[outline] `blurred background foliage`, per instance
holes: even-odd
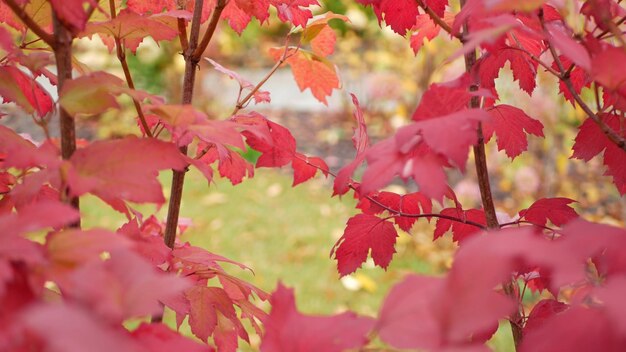
[[[397,254],[388,271],[379,270],[370,263],[356,273],[339,281],[334,261],[329,258],[330,248],[341,235],[346,221],[354,211],[355,202],[350,196],[331,198],[332,180],[318,179],[292,190],[288,167],[284,170],[257,170],[254,178],[234,187],[226,180],[216,179],[210,186],[199,175],[191,173],[186,185],[181,215],[190,219],[191,225],[183,239],[250,266],[256,272],[240,274],[265,290],[272,291],[278,280],[296,288],[299,307],[308,313],[332,313],[349,308],[365,314],[375,314],[389,287],[408,272],[439,274],[448,269],[456,246],[448,237],[432,242],[433,225],[421,219],[410,233],[400,235]],[[331,22],[338,35],[336,52],[331,58],[338,68],[344,84],[344,90],[334,92],[334,99],[327,107],[317,103],[308,107],[264,105],[248,107],[291,129],[301,151],[325,158],[333,169],[338,169],[355,155],[350,139],[354,125],[348,92],[355,92],[362,102],[370,135],[374,141],[387,137],[399,126],[408,122],[421,94],[430,84],[456,78],[463,70],[462,60],[446,61],[460,47],[441,35],[425,45],[418,55],[414,55],[407,40],[386,29],[381,30],[371,10],[347,1],[327,0],[315,13],[330,11],[347,15],[351,23]],[[574,137],[585,116],[559,96],[557,83],[553,77],[540,71],[538,87],[531,98],[519,90],[510,73],[505,70],[497,81],[502,101],[519,107],[544,124],[546,139],[529,137],[529,151],[512,161],[491,142],[488,146],[489,165],[498,211],[510,218],[540,197],[568,197],[579,201],[574,206],[579,213],[590,220],[624,226],[626,211],[624,200],[604,174],[601,158],[587,164],[569,158]],[[263,25],[255,21],[239,36],[223,24],[205,55],[238,72],[261,76],[274,64],[267,54],[268,48],[283,45],[289,29],[273,17]],[[137,56],[127,55],[138,88],[164,96],[171,103],[179,102],[183,64],[178,44],[146,42],[139,47]],[[222,95],[232,82],[203,62],[193,104],[215,118],[226,118],[237,90],[231,90],[233,98]],[[81,119],[78,124],[98,138],[138,134],[134,111],[129,100],[123,102],[127,108]],[[95,70],[104,69],[122,76],[119,64],[98,39],[79,41],[77,57]],[[450,173],[450,182],[466,208],[480,206],[480,195],[470,163],[466,174]],[[112,212],[95,199],[87,199],[83,208],[87,215],[86,225],[116,227],[124,222],[123,215]],[[279,88],[294,81],[288,74],[281,76],[270,79]],[[496,350],[510,339],[504,331],[493,343]],[[396,184],[389,187],[399,192],[414,191],[413,185]],[[166,210],[138,207],[163,219]],[[273,101],[281,101],[282,91],[271,91]],[[168,195],[169,175],[163,174],[162,180]],[[585,99],[592,100],[591,92],[582,92]],[[310,98],[310,92],[304,92],[302,102]],[[254,160],[254,152],[246,156]],[[537,299],[529,296],[529,304]]]

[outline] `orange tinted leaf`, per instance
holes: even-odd
[[[313,53],[301,50],[296,51],[290,48],[286,62],[291,66],[294,77],[301,91],[310,89],[314,97],[322,103],[327,104],[327,97],[332,94],[332,89],[340,89],[340,82],[334,65],[327,60]],[[283,56],[283,49],[274,48],[270,52],[276,61]]]
[[[311,47],[314,53],[322,57],[325,57],[330,55],[334,52],[334,48],[336,40],[336,36],[332,28],[328,26],[324,26],[320,31],[311,41]]]
[[[82,264],[90,260],[98,259],[102,252],[125,248],[128,248],[133,244],[124,237],[106,230],[98,229],[93,229],[88,231],[76,230],[67,230],[55,233],[51,235],[47,238],[46,245],[47,252],[51,261],[56,264],[71,267]]]
[[[69,114],[74,115],[79,113],[88,114],[99,114],[111,108],[120,108],[115,97],[121,94],[127,94],[139,101],[146,99],[150,99],[153,103],[161,103],[161,98],[148,94],[148,93],[128,88],[123,80],[111,74],[104,72],[94,72],[94,73],[83,76],[67,81],[64,85],[60,93],[60,104]]]
[[[108,21],[88,24],[80,36],[87,36],[91,37],[94,34],[98,34],[123,39],[125,47],[135,52],[138,46],[144,38],[150,36],[156,41],[166,40],[170,40],[178,36],[178,30],[174,27],[175,21],[170,25],[163,21],[159,20],[164,18],[164,14],[152,16],[142,16],[128,9],[123,9],[115,18]]]

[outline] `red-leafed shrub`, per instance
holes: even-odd
[[[1,0],[0,5],[0,95],[4,104],[13,103],[41,125],[46,138],[37,144],[3,125],[0,129],[0,351],[234,351],[253,332],[261,336],[261,351],[336,351],[387,347],[400,349],[482,351],[502,320],[509,321],[517,351],[625,351],[626,239],[625,229],[584,221],[570,205],[574,200],[552,196],[537,200],[506,224],[496,217],[484,145],[491,142],[513,160],[528,149],[528,134],[540,138],[552,132],[520,108],[500,102],[495,80],[508,64],[521,94],[531,94],[537,89],[537,71],[545,71],[558,81],[562,97],[585,113],[573,146],[572,158],[588,161],[600,157],[621,196],[626,192],[626,10],[618,0],[556,1],[462,0],[356,0],[399,35],[411,37],[406,43],[418,54],[426,38],[445,37],[459,50],[449,59],[464,58],[465,72],[454,80],[432,84],[423,94],[409,123],[372,145],[358,98],[352,94],[356,127],[352,138],[356,152],[354,160],[334,174],[321,158],[300,153],[291,131],[248,106],[270,101],[271,93],[261,88],[280,66],[289,66],[301,91],[307,90],[322,103],[341,86],[336,66],[331,61],[337,38],[328,21],[351,22],[346,16],[328,13],[313,17],[312,10],[319,0]],[[362,317],[350,312],[327,317],[305,315],[296,310],[294,293],[280,284],[271,295],[223,270],[222,263],[248,267],[176,239],[183,227],[178,220],[186,170],[196,167],[210,182],[217,172],[235,185],[252,176],[256,167],[292,166],[295,186],[319,174],[334,177],[334,195],[355,194],[360,213],[348,219],[344,234],[331,249],[341,277],[353,273],[371,256],[375,265],[387,268],[396,251],[397,227],[408,232],[419,219],[434,220],[434,240],[450,232],[460,248],[446,277],[408,276],[391,290],[376,317]],[[252,19],[283,22],[293,27],[283,46],[269,50],[276,64],[258,84],[206,57],[209,64],[238,83],[241,91],[230,117],[216,120],[192,105],[197,69],[217,27],[225,22],[240,35]],[[178,43],[185,62],[181,105],[137,89],[125,55],[133,55],[144,38]],[[130,97],[138,119],[137,136],[77,143],[75,117],[119,109],[118,96]],[[93,72],[73,56],[74,39],[97,36],[120,61],[124,79],[107,72]],[[80,198],[89,193],[128,218],[119,229],[81,229]],[[482,198],[481,208],[464,208],[447,181],[447,170],[465,171],[471,150]],[[166,204],[158,171],[173,170],[166,222],[132,208],[131,203]],[[415,183],[419,191],[400,195],[381,189],[397,178]],[[528,312],[522,300],[527,287],[545,296]],[[249,146],[261,154],[254,166],[238,153]],[[50,137],[49,121],[60,119],[60,139]],[[161,323],[164,308],[174,313],[177,327]],[[186,318],[195,338],[176,331]],[[269,300],[269,313],[254,305],[257,300]],[[128,329],[130,319],[145,319],[139,327]],[[40,77],[48,78],[55,92],[43,88]],[[357,182],[352,178],[359,167],[364,171]]]

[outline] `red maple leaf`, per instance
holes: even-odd
[[[471,96],[467,87],[464,83],[464,76],[454,81],[438,84],[431,84],[421,98],[418,106],[413,114],[412,119],[415,121],[425,120],[446,115],[467,109]]]
[[[256,167],[279,167],[284,166],[291,162],[296,152],[296,141],[288,129],[276,123],[265,119],[268,128],[272,139],[270,143],[256,136],[251,133],[245,132],[248,145],[253,149],[262,153],[256,162]]]
[[[405,231],[409,231],[418,218],[414,217],[399,215],[399,213],[410,215],[419,215],[423,213],[430,213],[432,210],[432,203],[431,199],[418,192],[402,195],[390,192],[383,191],[376,194],[371,195],[367,198],[362,198],[357,207],[361,209],[364,213],[369,214],[376,215],[386,211],[392,216],[394,216],[394,220],[399,227]]]
[[[451,230],[455,242],[461,242],[479,233],[482,229],[479,227],[461,222],[443,218],[439,218],[437,221],[434,233],[434,240],[444,235],[447,231]],[[446,208],[441,211],[441,214],[465,221],[471,221],[482,225],[486,227],[486,218],[483,210],[475,209],[464,210],[456,208]]]
[[[240,35],[250,22],[253,16],[255,17],[262,23],[269,18],[269,0],[235,0],[233,1],[228,1],[225,8],[222,13],[221,17],[226,20],[233,30]]]
[[[301,49],[296,51],[290,48],[286,62],[291,66],[292,72],[300,90],[310,89],[314,97],[319,101],[327,105],[327,97],[331,95],[334,89],[340,89],[340,83],[335,66],[325,58],[314,53]],[[270,53],[274,60],[278,60],[282,57],[284,52],[282,48],[271,48]]]
[[[247,333],[237,317],[233,304],[233,301],[223,288],[213,287],[196,286],[186,291],[185,295],[189,301],[191,305],[189,316],[189,323],[193,334],[201,340],[206,342],[209,336],[214,335],[215,342],[219,349],[223,348],[232,343],[232,338],[237,346],[237,335],[248,340]]]
[[[569,206],[569,204],[574,203],[574,200],[566,198],[543,198],[534,202],[528,209],[522,210],[519,212],[520,218],[523,218],[529,222],[541,226],[545,226],[548,220],[557,226],[561,226],[577,218],[578,215],[574,209]]]
[[[347,275],[355,271],[365,262],[371,249],[371,256],[375,264],[383,268],[387,268],[395,252],[395,244],[397,236],[397,232],[392,223],[373,215],[363,214],[359,214],[349,219],[343,235],[332,248],[331,253],[338,262],[338,270],[341,276]]]
[[[294,180],[292,186],[296,187],[295,186],[308,180],[315,176],[316,172],[320,169],[327,177],[329,169],[324,160],[318,157],[308,157],[300,153],[296,153],[292,160],[292,166],[294,173]]]
[[[418,14],[418,4],[413,0],[356,0],[360,3],[366,5],[372,5],[375,13],[379,21],[379,24],[384,20],[386,24],[390,26],[393,31],[403,36],[415,25]],[[434,1],[439,3],[442,1],[436,0]]]
[[[367,335],[376,323],[374,319],[366,317],[360,317],[351,312],[344,313],[332,316],[313,316],[305,315],[297,311],[293,290],[285,287],[280,283],[271,297],[270,302],[272,306],[271,312],[264,322],[266,332],[263,338],[260,349],[265,352],[282,351],[316,352],[316,351],[335,352],[357,349],[365,345],[368,341]]]
[[[221,176],[229,179],[234,186],[242,182],[245,177],[250,178],[254,176],[254,167],[238,153],[227,148],[225,152],[220,153],[217,147],[212,146],[212,147],[207,146],[206,143],[199,143],[198,148],[199,151],[208,149],[208,151],[198,160],[209,165],[219,159],[218,170]]]
[[[531,134],[536,136],[543,137],[543,124],[539,121],[534,119],[529,116],[522,110],[513,106],[502,104],[494,106],[488,110],[492,117],[491,121],[483,124],[483,130],[485,141],[489,141],[493,134],[495,133],[497,137],[498,150],[505,150],[506,154],[513,159],[527,149],[528,143],[526,133]]]
[[[491,89],[495,88],[495,80],[499,75],[500,71],[508,61],[513,72],[513,78],[518,81],[521,89],[525,91],[530,95],[534,90],[536,86],[536,79],[538,63],[532,60],[522,51],[518,49],[504,46],[497,50],[488,53],[484,58],[479,61],[478,68],[482,86]]]

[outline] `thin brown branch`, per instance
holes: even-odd
[[[598,114],[595,113],[582,98],[575,89],[569,75],[565,69],[554,47],[549,42],[548,44],[549,50],[559,70],[557,77],[561,79],[574,99],[587,115],[590,118],[597,124],[606,136],[622,150],[626,152],[626,140],[605,123]],[[547,37],[547,31],[544,20],[543,11],[539,10],[539,19],[544,32]]]
[[[115,36],[116,51],[118,60],[119,60],[123,70],[127,84],[130,89],[135,90],[135,85],[127,62],[125,53],[125,49],[120,38]],[[132,100],[139,119],[145,134],[152,139],[153,135],[145,117],[143,110],[140,103],[137,99],[133,97]],[[109,0],[110,11],[112,19],[116,18],[115,0]]]
[[[606,34],[611,33],[611,29],[608,29],[603,31],[596,36],[597,39],[605,39],[603,38]],[[618,26],[619,26],[626,21],[626,16],[624,16],[619,20],[615,23],[616,28]]]
[[[199,36],[203,0],[195,0],[194,9],[190,32],[190,36],[187,49],[183,54],[185,61],[185,70],[183,78],[182,104],[191,104],[193,96],[195,77],[198,64],[198,60],[193,58],[193,54],[197,48]],[[173,170],[172,183],[168,207],[168,211],[164,236],[164,242],[170,249],[174,247],[182,199],[182,195],[186,171],[181,171]],[[187,155],[187,145],[180,148],[181,153]]]
[[[182,18],[177,18],[178,33],[181,46],[183,52],[187,51],[188,47],[188,41],[187,37],[186,24],[184,19]]]
[[[619,42],[622,47],[623,50],[626,50],[626,42],[624,39],[622,31],[621,31],[615,23],[610,20],[608,20],[604,23],[609,27],[610,32],[612,33],[614,38]]]
[[[56,13],[52,12],[54,40],[55,45],[53,47],[55,57],[57,72],[57,93],[59,96],[66,82],[72,79],[72,44],[73,38],[69,30],[67,30],[59,20]],[[59,107],[61,145],[61,152],[62,158],[66,160],[70,159],[76,149],[76,143],[75,120],[63,107]],[[79,197],[68,197],[67,192],[63,192],[63,199],[75,208],[79,209]],[[80,219],[69,226],[73,227],[80,227]]]
[[[214,9],[210,19],[209,23],[201,41],[195,49],[192,56],[193,60],[199,60],[202,55],[210,42],[216,29],[220,19],[222,12],[226,5],[226,0],[217,0],[217,3]]]
[[[558,230],[545,225],[539,225],[529,221],[525,220],[519,220],[518,218],[518,220],[500,224],[501,229],[502,228],[510,226],[518,225],[523,224],[527,224],[549,231],[553,233],[559,233],[559,231]]]
[[[54,36],[47,32],[42,28],[26,13],[24,8],[19,5],[15,0],[3,0],[7,5],[20,20],[33,32],[52,48],[56,46],[55,36]]]
[[[284,63],[291,55],[288,55],[289,49],[287,45],[285,45],[285,50],[281,57],[264,77],[243,99],[239,99],[234,109],[231,113],[231,117],[236,114],[244,107],[245,107],[250,100],[258,91],[273,75]]]
[[[463,37],[461,33],[454,33],[451,27],[439,16],[422,0],[416,0],[417,3],[425,12],[431,19],[434,22],[446,32],[452,36],[457,38],[463,42],[464,41]]]
[[[500,229],[495,210],[494,202],[491,190],[487,164],[484,137],[482,129],[482,124],[479,123],[477,130],[477,143],[473,148],[477,177],[481,195],[482,203],[486,218],[488,228],[493,229]],[[515,290],[516,281],[512,279],[503,283],[503,289],[506,295],[518,303],[517,309],[513,312],[509,318],[515,349],[518,350],[523,338],[523,333],[522,326],[523,316],[520,309],[521,303],[519,298]],[[466,72],[471,72],[477,60],[476,51],[472,50],[464,55]],[[479,97],[472,97],[469,108],[480,108],[480,103]],[[466,22],[463,26],[463,36],[467,36],[468,32],[468,26]],[[466,0],[461,0],[461,9],[465,4]],[[473,89],[478,88],[475,85]]]
[[[536,62],[543,67],[549,72],[557,77],[560,76],[560,73],[552,68],[551,66],[543,61],[538,57],[523,47],[515,35],[516,34],[511,34],[517,45],[517,47],[511,47],[511,49],[516,50],[518,50],[523,52],[527,55],[534,61]]]

